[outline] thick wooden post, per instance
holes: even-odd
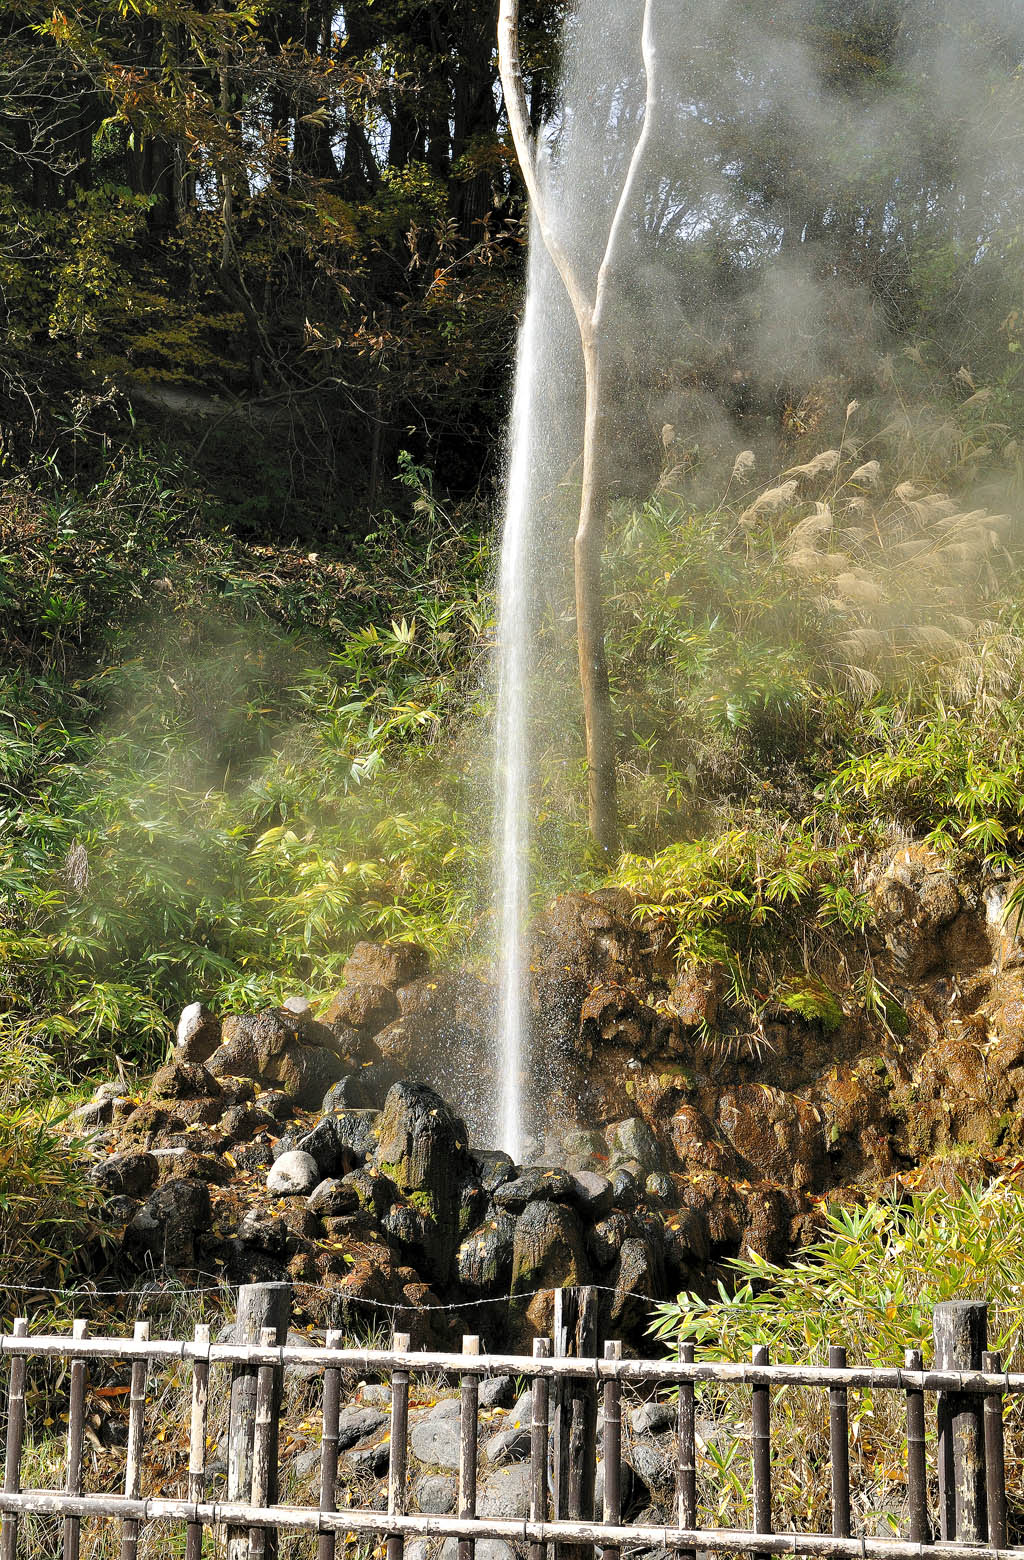
[[[137,1499],[141,1492],[141,1479],[144,1438],[144,1423],[148,1368],[146,1359],[136,1359],[132,1364],[130,1384],[129,1419],[125,1483],[125,1496],[130,1499]],[[120,1560],[137,1560],[140,1524],[137,1519],[127,1519],[123,1524]],[[136,1341],[148,1341],[150,1328],[147,1321],[136,1322],[134,1334]]]
[[[927,1486],[925,1428],[926,1424],[924,1391],[915,1387],[906,1390],[908,1459],[907,1484],[911,1542],[922,1544],[930,1542],[927,1508]],[[923,1357],[920,1350],[906,1350],[904,1361],[907,1371],[920,1372],[923,1368]]]
[[[204,1499],[206,1486],[206,1451],[209,1393],[209,1358],[197,1357],[193,1361],[193,1372],[188,1479],[188,1499],[198,1504]],[[203,1524],[198,1522],[189,1522],[186,1527],[186,1541],[185,1560],[201,1560],[203,1536]],[[209,1349],[211,1339],[209,1324],[196,1324],[194,1340],[197,1349]]]
[[[227,1495],[229,1501],[247,1503],[251,1499],[258,1376],[258,1368],[250,1365],[234,1365],[231,1376],[228,1445]],[[292,1287],[288,1283],[245,1285],[240,1289],[235,1328],[236,1342],[257,1344],[264,1329],[272,1329],[276,1344],[282,1345],[286,1342],[292,1302]],[[228,1527],[226,1560],[248,1560],[250,1545],[250,1529],[246,1527]],[[271,1483],[268,1499],[275,1504],[277,1496],[277,1424],[280,1408],[280,1379],[274,1400]],[[276,1534],[269,1534],[265,1555],[271,1560],[277,1553]]]
[[[25,1381],[27,1369],[27,1358],[23,1355],[16,1355],[11,1362],[8,1402],[7,1431],[5,1458],[4,1493],[11,1494],[20,1493],[20,1471],[25,1425]],[[3,1517],[0,1529],[0,1560],[16,1560],[18,1527],[17,1514],[8,1514]],[[28,1322],[26,1318],[16,1318],[13,1327],[13,1337],[24,1337],[28,1335]]]
[[[391,1376],[392,1405],[388,1494],[388,1513],[405,1514],[408,1458],[408,1424],[410,1372],[405,1369],[394,1369]],[[401,1534],[392,1534],[387,1539],[386,1554],[388,1560],[403,1560],[404,1540]],[[410,1349],[411,1339],[408,1333],[394,1333],[392,1347],[396,1353],[407,1353]]]
[[[987,1537],[983,1416],[983,1400],[981,1394],[937,1393],[939,1490],[942,1541],[984,1543]],[[978,1301],[942,1302],[935,1306],[933,1321],[936,1369],[979,1371],[987,1344],[987,1303]]]
[[[477,1454],[479,1377],[476,1373],[465,1372],[461,1381],[460,1426],[460,1455],[458,1477],[458,1513],[461,1520],[475,1518],[477,1499]],[[458,1539],[457,1560],[474,1560],[475,1539]],[[467,1335],[462,1338],[462,1355],[467,1356],[478,1356],[480,1351],[480,1337]]]
[[[539,1374],[532,1381],[530,1517],[532,1523],[547,1521],[548,1498],[549,1379]],[[551,1353],[551,1339],[539,1338],[533,1341],[533,1354],[535,1358],[548,1358]],[[545,1543],[531,1541],[529,1548],[530,1560],[545,1560],[546,1547]]]
[[[72,1358],[70,1364],[70,1382],[65,1493],[74,1496],[82,1494],[85,1404],[86,1360]],[[63,1560],[79,1560],[81,1519],[77,1516],[69,1516],[64,1519]],[[75,1320],[73,1324],[73,1338],[85,1339],[89,1331],[86,1320]]]
[[[556,1398],[554,1436],[554,1487],[556,1520],[588,1521],[593,1519],[596,1464],[597,1392],[596,1379],[560,1377]],[[555,1290],[554,1356],[597,1360],[597,1291],[590,1286]],[[557,1545],[557,1560],[592,1560],[591,1546]]]
[[[695,1389],[692,1381],[683,1381],[679,1387],[677,1426],[678,1457],[677,1476],[677,1526],[686,1529],[695,1529],[697,1521],[695,1407]],[[695,1347],[691,1341],[681,1341],[679,1345],[679,1359],[682,1364],[693,1364],[695,1356]],[[673,1560],[696,1560],[695,1550],[678,1549]]]
[[[341,1371],[336,1367],[329,1367],[324,1370],[323,1387],[322,1432],[320,1483],[320,1508],[325,1511],[337,1510],[336,1485],[337,1484]],[[336,1533],[321,1533],[318,1542],[318,1560],[336,1560]],[[327,1349],[340,1349],[343,1345],[343,1333],[333,1328],[327,1333],[325,1341]]]

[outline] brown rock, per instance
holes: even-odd
[[[577,1059],[590,1062],[598,1045],[609,1043],[627,1047],[632,1054],[643,1056],[649,1048],[657,1016],[653,1009],[643,1003],[627,988],[606,982],[597,985],[585,997],[581,1010],[579,1036],[576,1049]]]
[[[668,1124],[671,1143],[679,1162],[689,1170],[709,1170],[721,1175],[740,1175],[743,1168],[733,1148],[721,1139],[708,1119],[695,1106],[685,1105],[679,1108]]]
[[[399,1014],[399,1006],[394,992],[388,987],[366,983],[355,983],[348,986],[334,997],[323,1015],[323,1022],[337,1032],[338,1025],[372,1034],[383,1028]]]
[[[720,963],[716,963],[687,966],[680,973],[666,1004],[669,1010],[683,1027],[715,1026],[725,990],[725,969]]]
[[[152,1100],[181,1100],[201,1098],[219,1098],[222,1092],[221,1086],[205,1066],[180,1060],[175,1056],[156,1071],[152,1078],[148,1093]]]
[[[366,941],[357,943],[342,972],[347,985],[362,984],[384,987],[393,992],[426,974],[430,956],[424,948],[410,942],[371,943]]]
[[[815,1188],[823,1184],[826,1160],[826,1147],[820,1114],[799,1097],[766,1085],[743,1085],[720,1094],[717,1109],[717,1125],[739,1155],[755,1169],[759,1177],[795,1187]]]

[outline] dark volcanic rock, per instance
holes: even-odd
[[[473,1150],[470,1156],[482,1187],[488,1192],[493,1192],[516,1175],[516,1164],[509,1155],[501,1151],[493,1150]]]
[[[321,1181],[309,1196],[308,1205],[311,1211],[322,1216],[338,1217],[355,1213],[360,1206],[359,1198],[355,1188],[339,1179],[329,1178]]]
[[[128,1225],[125,1236],[126,1254],[137,1260],[147,1259],[167,1268],[190,1268],[196,1266],[196,1238],[210,1228],[211,1205],[208,1187],[203,1182],[186,1179],[175,1179],[164,1184],[145,1203]]]
[[[460,1284],[475,1297],[507,1292],[512,1273],[513,1248],[516,1220],[505,1213],[498,1213],[470,1233],[459,1246],[456,1258],[456,1275]]]
[[[126,1152],[101,1160],[91,1173],[91,1179],[96,1186],[107,1193],[138,1198],[146,1196],[156,1184],[159,1176],[159,1163],[156,1157],[148,1152]]]
[[[339,1024],[373,1035],[398,1016],[399,1008],[394,991],[387,986],[358,982],[349,985],[333,999],[325,1015],[325,1020],[336,1032]]]
[[[150,1084],[149,1097],[155,1100],[190,1100],[198,1098],[219,1098],[222,1094],[221,1086],[205,1066],[173,1058],[158,1069],[154,1074]]]
[[[516,1221],[513,1248],[512,1291],[521,1292],[580,1284],[588,1282],[589,1270],[582,1232],[576,1217],[567,1207],[546,1200],[530,1203]]]
[[[573,1200],[574,1188],[573,1178],[566,1171],[557,1168],[536,1166],[522,1171],[516,1178],[500,1185],[493,1193],[493,1200],[496,1205],[510,1212],[520,1212],[531,1202],[537,1200],[568,1201]]]
[[[268,1009],[258,1014],[232,1016],[223,1021],[221,1047],[209,1058],[209,1070],[217,1077],[236,1076],[279,1087],[301,1106],[315,1109],[333,1083],[349,1069],[333,1048],[335,1041],[329,1030],[311,1020],[306,1013],[296,1014],[280,1009]]]
[[[373,1165],[396,1186],[402,1200],[424,1216],[424,1269],[434,1278],[445,1279],[450,1274],[457,1244],[461,1186],[470,1168],[465,1127],[436,1092],[423,1085],[398,1083],[390,1091],[380,1118]]]

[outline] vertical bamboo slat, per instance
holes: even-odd
[[[276,1437],[275,1392],[277,1369],[276,1365],[260,1365],[257,1376],[253,1446],[252,1479],[250,1502],[253,1507],[264,1507],[268,1505],[274,1480],[273,1462]],[[276,1533],[262,1526],[254,1526],[250,1531],[249,1560],[268,1560],[277,1550]],[[259,1342],[262,1347],[273,1347],[276,1341],[276,1328],[270,1327],[261,1330]]]
[[[772,1533],[771,1497],[770,1416],[770,1387],[756,1384],[752,1387],[752,1451],[754,1532]],[[752,1350],[752,1364],[764,1366],[769,1364],[769,1351],[765,1345],[757,1345]]]
[[[695,1394],[693,1381],[680,1382],[679,1390],[677,1424],[677,1523],[681,1528],[695,1528],[697,1519],[696,1478]],[[679,1345],[679,1361],[684,1364],[692,1364],[695,1356],[694,1343],[682,1340]],[[696,1560],[695,1551],[680,1549],[675,1552],[675,1560]]]
[[[320,1510],[333,1511],[337,1510],[336,1488],[339,1453],[338,1449],[341,1371],[336,1367],[327,1367],[324,1372],[323,1385],[322,1434],[320,1479]],[[318,1544],[318,1560],[336,1560],[336,1533],[320,1533]],[[343,1334],[337,1330],[329,1330],[325,1341],[327,1349],[340,1349],[343,1344]]]
[[[1007,1547],[1007,1512],[1005,1474],[1005,1451],[1002,1394],[986,1394],[984,1402],[984,1429],[988,1538],[991,1546],[998,1549]],[[997,1351],[986,1351],[983,1355],[983,1370],[996,1374],[1002,1373],[1002,1354]]]
[[[829,1420],[832,1498],[832,1532],[835,1537],[849,1537],[851,1530],[851,1510],[848,1391],[845,1386],[836,1386],[829,1390]],[[842,1346],[829,1346],[829,1367],[844,1370],[847,1365],[847,1349]]]
[[[621,1473],[622,1469],[621,1384],[618,1379],[610,1379],[604,1383],[602,1411],[603,1520],[606,1524],[617,1525],[621,1522]],[[622,1346],[619,1340],[606,1341],[604,1352],[605,1359],[614,1360],[622,1358]],[[602,1560],[619,1560],[621,1550],[616,1546],[604,1545],[601,1551]]]
[[[532,1384],[530,1510],[530,1519],[536,1523],[547,1519],[547,1475],[548,1453],[549,1391],[548,1377],[534,1376]],[[538,1338],[533,1341],[533,1354],[536,1359],[550,1357],[552,1347],[550,1338]],[[545,1543],[530,1542],[530,1560],[545,1560]]]
[[[78,1496],[82,1492],[83,1476],[84,1417],[86,1374],[86,1361],[72,1357],[70,1367],[70,1386],[65,1493]],[[70,1516],[64,1520],[63,1560],[80,1560],[80,1517]],[[88,1333],[88,1322],[78,1318],[73,1324],[72,1335],[74,1339],[84,1339]]]
[[[129,1417],[125,1481],[125,1496],[136,1500],[141,1492],[141,1483],[148,1362],[143,1358],[132,1362],[130,1382]],[[128,1518],[122,1524],[121,1560],[137,1560],[140,1524],[138,1520]],[[150,1331],[148,1321],[137,1321],[133,1334],[136,1341],[148,1341]]]
[[[203,1500],[205,1493],[206,1444],[207,1438],[209,1394],[209,1360],[196,1357],[193,1362],[193,1382],[191,1412],[188,1481],[188,1500],[197,1503]],[[186,1528],[185,1560],[200,1560],[202,1551],[203,1527],[201,1523],[189,1522]],[[208,1349],[210,1344],[210,1326],[199,1323],[195,1328],[194,1341],[197,1349]]]
[[[927,1512],[927,1495],[924,1392],[918,1388],[907,1388],[906,1393],[908,1457],[907,1485],[911,1542],[929,1543],[929,1530]],[[922,1371],[923,1357],[920,1350],[906,1350],[904,1360],[907,1371]]]
[[[474,1518],[476,1514],[477,1454],[479,1378],[478,1374],[466,1372],[462,1374],[461,1387],[460,1450],[458,1480],[458,1511],[460,1518]],[[471,1538],[458,1540],[458,1560],[474,1560],[476,1542]],[[467,1335],[462,1338],[462,1355],[475,1357],[480,1351],[480,1337]]]
[[[392,1404],[388,1498],[388,1513],[403,1514],[405,1509],[408,1454],[408,1417],[410,1376],[407,1369],[395,1369],[391,1375]],[[405,1542],[400,1534],[391,1534],[387,1540],[387,1560],[402,1560]],[[408,1333],[395,1333],[392,1348],[399,1353],[408,1352],[411,1340]]]
[[[9,1383],[7,1430],[5,1454],[4,1492],[10,1494],[20,1492],[20,1472],[25,1422],[25,1381],[27,1369],[27,1357],[19,1355],[12,1358]],[[18,1525],[17,1514],[4,1515],[0,1527],[0,1560],[16,1560]],[[24,1337],[28,1335],[28,1322],[26,1318],[17,1318],[13,1325],[13,1337]]]

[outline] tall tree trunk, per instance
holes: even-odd
[[[608,855],[615,851],[618,835],[616,790],[615,734],[605,646],[602,576],[602,558],[608,503],[605,420],[605,384],[599,342],[591,331],[583,339],[586,388],[582,483],[578,524],[574,542],[574,569],[578,659],[584,713],[588,774],[588,815],[590,831],[598,847]]]
[[[579,327],[584,363],[586,398],[580,509],[574,549],[577,644],[586,733],[588,772],[588,817],[591,836],[602,851],[610,854],[617,846],[615,734],[604,639],[601,562],[608,503],[606,460],[607,381],[601,354],[605,315],[658,102],[651,0],[645,0],[642,42],[647,89],[643,127],[635,145],[611,224],[593,295],[587,292],[550,219],[538,176],[535,145],[518,51],[518,0],[499,0],[499,66],[512,136],[541,235],[570,299]]]

